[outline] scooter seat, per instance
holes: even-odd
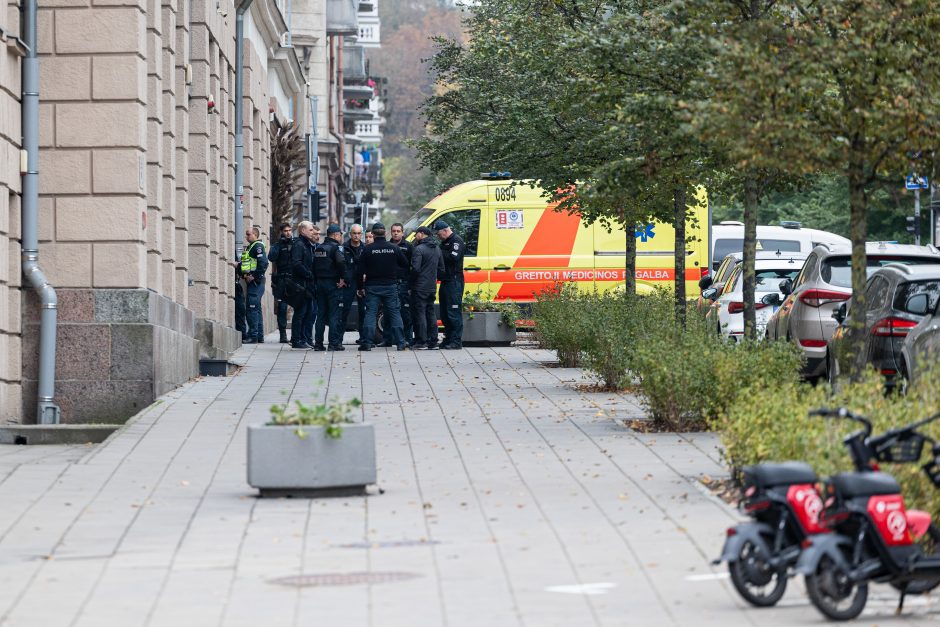
[[[749,466],[743,469],[745,484],[750,485],[752,484],[762,488],[783,485],[814,483],[817,481],[817,474],[807,463],[791,461],[779,463],[767,463]]]
[[[839,473],[830,478],[829,482],[841,496],[848,498],[859,496],[868,496],[898,494],[902,491],[896,480],[890,475],[879,472],[868,472],[862,473],[852,472],[850,473]]]

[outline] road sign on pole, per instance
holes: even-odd
[[[911,174],[905,178],[905,187],[909,190],[914,190],[929,189],[929,182],[927,177],[921,177],[915,174]]]

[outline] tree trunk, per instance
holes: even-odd
[[[866,250],[867,228],[866,212],[867,206],[867,195],[865,187],[863,166],[853,163],[849,168],[848,175],[850,210],[850,237],[852,244],[851,264],[852,276],[852,297],[850,309],[849,329],[846,348],[849,358],[847,362],[852,364],[850,376],[853,381],[859,380],[867,362],[866,356],[863,352],[864,348],[865,308],[865,290],[867,282],[867,259]]]
[[[624,225],[625,235],[625,281],[624,285],[626,294],[633,297],[636,293],[636,256],[637,248],[635,231],[637,226],[631,222]]]
[[[756,231],[758,219],[758,202],[759,202],[756,173],[746,177],[744,184],[744,226],[743,251],[743,270],[742,274],[743,284],[742,301],[743,299],[744,339],[756,339],[756,313],[755,304],[756,282],[755,275],[756,241]]]
[[[674,265],[675,301],[676,319],[678,324],[685,326],[687,302],[686,297],[685,269],[686,253],[686,220],[687,208],[685,187],[680,185],[674,189],[674,226],[675,230],[674,253]]]

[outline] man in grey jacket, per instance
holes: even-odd
[[[444,265],[441,251],[433,237],[430,228],[420,227],[415,232],[415,243],[412,255],[409,282],[412,301],[412,316],[415,340],[413,348],[417,350],[432,350],[437,348],[438,340],[437,323],[434,311],[434,305],[438,278],[443,275]]]

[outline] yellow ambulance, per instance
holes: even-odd
[[[555,206],[542,197],[540,188],[530,186],[530,182],[494,176],[457,185],[432,200],[405,224],[405,235],[411,240],[413,231],[422,225],[430,227],[438,220],[444,220],[467,243],[464,264],[465,293],[481,292],[492,300],[534,301],[535,295],[559,282],[575,282],[586,291],[605,291],[623,286],[625,278],[625,232],[622,227],[609,232],[601,224],[585,225],[578,214],[554,211]],[[674,228],[668,224],[654,222],[636,229],[637,252],[636,277],[638,293],[650,292],[658,285],[671,285],[674,278]],[[705,189],[699,190],[687,224],[686,269],[686,290],[689,298],[699,296],[698,282],[710,269],[710,220]]]

